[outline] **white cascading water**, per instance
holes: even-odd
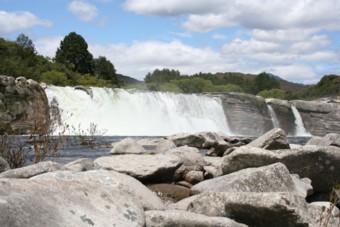
[[[271,118],[274,128],[279,128],[280,126],[278,120],[278,119],[274,110],[271,105],[267,103],[268,110],[271,117]]]
[[[229,130],[220,99],[206,96],[192,94],[190,95],[156,92],[129,91],[121,89],[92,88],[93,93],[93,97],[81,90],[76,90],[72,87],[62,87],[50,86],[45,90],[50,103],[54,98],[62,111],[61,116],[63,123],[76,127],[80,127],[85,130],[89,128],[91,123],[95,124],[99,130],[106,130],[105,135],[120,136],[163,136],[181,132],[186,132],[193,133],[203,131],[212,131],[225,134],[231,134]]]
[[[296,128],[295,136],[310,136],[311,134],[307,132],[304,126],[301,115],[300,114],[296,107],[293,105],[291,105],[291,109],[293,113],[295,118],[295,122]]]

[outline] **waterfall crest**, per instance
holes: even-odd
[[[66,124],[85,129],[89,127],[92,122],[97,125],[98,129],[107,130],[105,135],[130,136],[163,136],[181,132],[186,132],[193,133],[203,131],[212,131],[225,134],[231,134],[226,119],[221,102],[219,98],[193,94],[178,94],[158,92],[126,91],[122,89],[92,88],[92,97],[82,90],[76,90],[72,87],[61,87],[51,86],[46,89],[46,93],[50,103],[55,100],[62,111],[61,114],[62,121]]]

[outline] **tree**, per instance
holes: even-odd
[[[265,72],[263,72],[256,76],[256,77],[254,80],[255,88],[256,86],[257,92],[259,92],[265,90],[270,90],[276,88],[280,89],[280,85],[278,81]]]
[[[94,75],[94,63],[92,54],[88,50],[88,45],[83,37],[74,32],[70,32],[60,43],[60,47],[57,49],[55,59],[56,63],[66,64],[70,67],[75,71],[84,74],[88,73]]]
[[[108,80],[112,82],[114,84],[118,84],[118,80],[116,75],[116,71],[113,64],[103,56],[99,56],[98,58],[94,59],[95,67],[95,74],[98,79]]]
[[[165,69],[159,70],[160,69],[155,69],[152,73],[148,73],[144,79],[145,82],[147,83],[151,83],[153,82],[161,84],[168,82],[169,82],[172,80],[180,79],[181,78],[180,73],[178,70],[172,70],[164,68]]]
[[[36,55],[37,51],[36,53],[35,47],[32,40],[27,36],[22,33],[17,37],[16,42],[22,49],[22,54],[26,54],[23,57]]]

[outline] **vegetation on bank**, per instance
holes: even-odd
[[[340,96],[340,76],[336,75],[327,75],[322,78],[319,83],[313,86],[307,86],[299,84],[291,83],[271,74],[264,72],[257,75],[233,72],[219,73],[199,73],[192,75],[182,75],[178,70],[170,69],[157,69],[147,74],[142,82],[129,77],[117,74],[113,64],[105,56],[100,56],[96,59],[88,50],[88,45],[83,37],[72,31],[61,41],[54,58],[51,59],[38,54],[33,43],[28,36],[21,34],[17,37],[16,41],[10,41],[0,38],[0,74],[8,75],[16,77],[21,76],[50,84],[61,86],[73,86],[77,85],[105,87],[114,87],[135,88],[143,90],[164,91],[183,93],[224,92],[242,92],[262,96],[266,98],[293,99],[314,99],[329,96]]]

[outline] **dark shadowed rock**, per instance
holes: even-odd
[[[291,173],[297,174],[301,177],[306,177],[311,179],[314,192],[316,193],[325,192],[330,192],[334,186],[335,182],[339,182],[340,170],[340,148],[331,146],[327,147],[307,146],[289,150],[278,150],[272,151],[248,146],[244,146],[239,148],[230,154],[222,158],[222,162],[220,169],[223,175],[228,174],[243,169],[251,167],[258,167],[280,162],[284,164]]]
[[[146,223],[146,227],[172,227],[176,226],[205,227],[246,227],[246,225],[238,223],[228,218],[222,217],[209,217],[205,215],[198,214],[185,211],[171,210],[165,211],[146,211],[145,214]]]
[[[113,171],[103,170],[91,170],[93,171],[80,172],[62,171],[58,171],[42,174],[29,179],[39,181],[65,181],[71,184],[75,181],[84,182],[94,182],[99,184],[104,185],[113,190],[117,190],[125,192],[139,201],[143,206],[146,210],[155,209],[159,210],[163,210],[164,206],[161,200],[152,192],[145,186],[140,182],[134,178],[130,176]]]
[[[145,154],[146,152],[144,148],[136,141],[130,138],[127,138],[115,144],[113,148],[110,152],[110,154]]]
[[[263,148],[269,150],[288,149],[290,149],[289,143],[286,134],[282,129],[278,128],[274,128],[256,139],[247,145],[248,146]]]
[[[168,184],[162,183],[164,184],[155,184],[146,186],[150,189],[150,190],[154,192],[160,197],[166,197],[171,199],[174,201],[178,201],[186,198],[190,196],[191,194],[191,190],[185,187],[180,186],[178,185]]]
[[[308,145],[326,146],[333,146],[340,147],[340,134],[333,133],[329,133],[323,137],[313,137],[305,144]]]
[[[91,159],[85,158],[81,158],[83,159],[78,159],[69,163],[65,164],[62,168],[62,170],[71,171],[77,171],[79,172],[84,171],[93,170],[100,167],[95,165]]]
[[[10,169],[9,165],[5,159],[3,159],[0,155],[0,173],[5,171],[9,169]]]
[[[43,162],[39,162],[39,163],[24,167],[15,169],[10,169],[4,172],[0,173],[0,178],[29,178],[43,173],[56,171],[61,169],[62,166],[60,164],[50,161],[47,161]]]
[[[74,182],[50,180],[52,181],[37,181],[22,179],[1,179],[0,182],[0,220],[1,226],[8,227],[37,226],[62,227],[69,226],[144,226],[145,222],[144,217],[144,211],[142,205],[132,197],[123,191],[113,190],[104,185],[89,181],[85,182],[74,181]]]
[[[283,227],[308,226],[309,220],[307,211],[309,207],[303,198],[295,194],[279,192],[273,193],[262,193],[242,192],[238,193],[220,192],[207,192],[201,195],[200,195],[189,205],[188,210],[192,212],[200,213],[202,214],[206,208],[212,206],[219,210],[224,216],[229,217],[238,222],[246,224],[250,226],[269,227]]]
[[[290,192],[301,196],[302,197],[306,197],[312,193],[312,188],[309,181],[302,181],[297,177],[291,175],[285,165],[281,163],[276,163],[274,164],[257,168],[249,168],[238,171],[227,175],[204,181],[200,183],[193,186],[192,189],[200,192],[211,191],[236,192]]]
[[[151,155],[137,155],[129,154],[127,155],[119,155],[109,156],[97,158],[94,162],[103,168],[109,170],[115,170],[115,171],[127,174],[143,182],[165,182],[172,181],[174,174],[175,170],[182,165],[182,161],[178,157],[174,155],[165,155],[161,154]]]

